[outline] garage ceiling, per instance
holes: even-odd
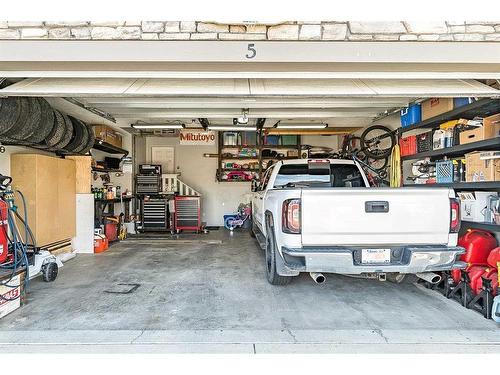
[[[471,79],[282,79],[276,78],[260,79],[231,78],[227,79],[159,79],[113,78],[29,78],[17,82],[0,90],[0,95],[11,96],[34,96],[75,98],[85,105],[105,112],[117,119],[123,119],[131,123],[138,121],[156,121],[178,120],[185,121],[199,117],[207,118],[214,124],[230,124],[232,119],[241,115],[243,109],[248,109],[248,118],[267,118],[266,126],[271,126],[279,120],[316,122],[323,121],[335,127],[367,126],[375,118],[387,111],[401,107],[416,99],[430,97],[485,97],[500,96],[500,91]]]

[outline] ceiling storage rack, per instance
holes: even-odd
[[[116,146],[104,141],[95,139],[97,140],[96,141],[93,146],[93,148],[110,154],[123,154],[124,156],[128,155],[128,151],[122,148]]]

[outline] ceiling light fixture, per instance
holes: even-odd
[[[185,125],[181,124],[135,124],[131,125],[134,129],[145,130],[166,129],[183,129]]]
[[[257,130],[256,127],[252,127],[224,126],[219,126],[215,125],[213,126],[209,126],[208,128],[209,130],[218,131],[255,131]]]
[[[283,129],[323,129],[327,127],[328,125],[324,123],[318,124],[286,124],[278,123],[276,128]]]
[[[248,109],[242,109],[242,115],[237,118],[237,123],[240,124],[248,124],[249,120],[248,115]]]

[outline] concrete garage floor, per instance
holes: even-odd
[[[227,352],[246,353],[291,352],[319,353],[338,352],[449,352],[500,353],[500,326],[433,292],[409,282],[397,285],[391,283],[329,275],[325,284],[316,286],[308,275],[302,275],[285,287],[270,286],[265,279],[263,254],[247,233],[238,232],[231,236],[223,229],[203,236],[186,235],[180,244],[162,240],[130,240],[115,245],[105,253],[96,255],[79,255],[65,265],[54,283],[32,281],[28,304],[0,321],[0,347],[3,352],[147,352]],[[136,289],[128,294],[118,293],[134,287],[120,284],[137,284]]]

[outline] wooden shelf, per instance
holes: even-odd
[[[117,169],[98,168],[97,168],[91,168],[92,172],[107,173],[124,173],[121,170]]]
[[[101,140],[96,139],[93,148],[107,153],[114,154],[121,154],[128,155],[128,151],[125,150],[121,148],[108,143]]]
[[[402,129],[402,133],[408,132],[413,130],[425,128],[437,128],[443,123],[451,120],[455,120],[461,118],[471,119],[477,116],[482,117],[486,117],[500,112],[500,99],[496,99],[484,98],[467,105],[459,107],[447,112]]]
[[[224,160],[258,160],[259,158],[258,156],[252,157],[237,157],[239,156],[227,157],[221,156],[221,159]]]
[[[405,156],[400,159],[405,160],[410,160],[426,158],[426,157],[435,158],[441,156],[459,156],[463,155],[468,152],[477,151],[496,150],[500,149],[500,137],[496,137],[491,139],[460,145],[442,149],[433,150]]]
[[[456,190],[490,190],[500,189],[500,181],[496,181],[492,182],[461,182],[453,183],[431,184],[405,184],[402,186],[407,187],[425,188],[432,187],[450,187]]]
[[[258,149],[259,147],[259,145],[223,145],[222,146],[221,148],[226,149],[226,148],[237,149]]]
[[[250,180],[221,180],[223,179],[219,180],[218,182],[227,183],[244,182],[249,183],[252,181]]]
[[[267,148],[282,149],[296,149],[300,146],[298,145],[262,145],[259,147],[263,148]]]
[[[259,172],[259,170],[257,169],[253,169],[235,168],[221,168],[220,170],[224,172],[229,172],[233,171],[238,172]]]
[[[281,157],[275,156],[277,157],[262,157],[263,160],[291,160],[300,158],[299,156],[287,157],[289,156]]]
[[[94,198],[95,203],[96,202],[105,203],[117,203],[121,202],[121,200],[125,201],[129,201],[135,197],[131,196],[127,196],[120,199],[121,198],[107,199],[98,199]]]

